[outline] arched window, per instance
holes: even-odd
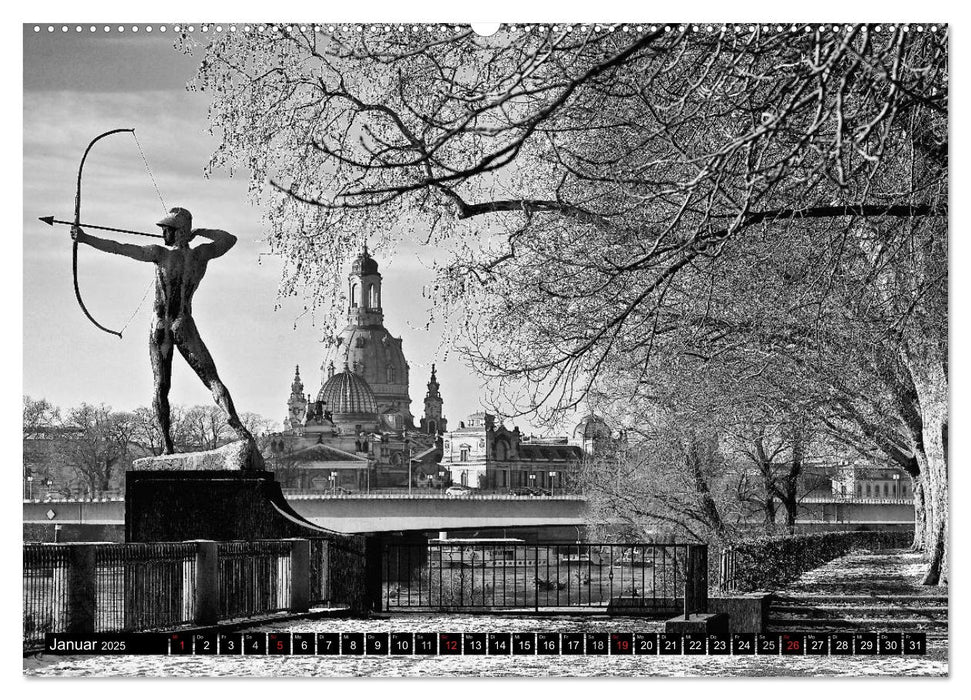
[[[395,383],[395,368],[390,365],[386,367],[386,377],[387,383]]]
[[[359,306],[359,289],[357,283],[351,285],[351,305],[353,309]]]
[[[433,435],[437,434],[437,422],[433,420],[428,422],[428,434]]]
[[[377,284],[373,284],[368,287],[368,306],[371,308],[376,308],[380,307],[379,288]]]

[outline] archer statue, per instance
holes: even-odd
[[[212,393],[216,403],[227,413],[229,425],[241,439],[249,442],[256,454],[254,438],[240,421],[227,388],[219,378],[214,362],[196,327],[192,314],[192,298],[204,275],[209,261],[225,254],[236,244],[236,237],[224,231],[207,229],[191,229],[192,219],[188,210],[176,206],[156,225],[162,228],[164,245],[132,245],[88,235],[79,225],[72,226],[72,238],[79,243],[84,243],[104,252],[125,256],[138,261],[154,263],[156,268],[154,313],[149,341],[150,357],[154,375],[154,390],[153,405],[159,420],[166,454],[174,453],[168,395],[170,387],[173,350],[177,348],[190,366]],[[190,241],[198,236],[212,242],[189,248]]]

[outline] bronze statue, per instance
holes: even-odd
[[[239,419],[228,390],[218,376],[214,362],[197,329],[192,316],[192,298],[204,275],[209,261],[225,254],[236,244],[236,237],[222,230],[192,229],[190,211],[177,207],[156,224],[162,228],[164,245],[132,245],[88,235],[78,225],[72,226],[72,238],[102,251],[125,256],[138,261],[155,263],[156,270],[154,314],[149,341],[150,357],[154,375],[154,392],[153,405],[161,427],[166,455],[174,453],[171,432],[168,396],[171,383],[171,366],[174,347],[178,349],[189,365],[212,393],[216,402],[227,414],[229,424],[239,437],[255,446],[252,436]],[[197,236],[213,241],[190,249],[189,242]]]

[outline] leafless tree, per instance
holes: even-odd
[[[336,310],[339,267],[363,237],[389,247],[406,234],[445,252],[431,297],[435,313],[451,319],[467,356],[504,397],[519,398],[521,410],[563,415],[595,392],[651,371],[656,360],[686,353],[708,362],[726,358],[757,373],[761,365],[784,366],[813,385],[833,387],[832,424],[883,451],[887,443],[863,424],[886,425],[911,456],[923,497],[919,516],[931,584],[947,576],[947,242],[947,34],[899,26],[799,27],[661,27],[638,32],[552,27],[479,38],[470,31],[342,31],[330,36],[297,26],[219,37],[208,45],[194,87],[212,93],[211,123],[222,138],[211,166],[249,168],[256,195],[270,195],[270,247],[288,261],[281,293],[303,292],[325,309]],[[873,417],[863,393],[877,388],[900,411]],[[823,382],[850,347],[863,351],[846,375]],[[894,395],[893,378],[913,396]]]

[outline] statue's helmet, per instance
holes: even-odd
[[[169,214],[159,221],[156,225],[162,227],[171,227],[180,230],[191,230],[192,216],[188,210],[180,207],[175,207],[170,210]]]

